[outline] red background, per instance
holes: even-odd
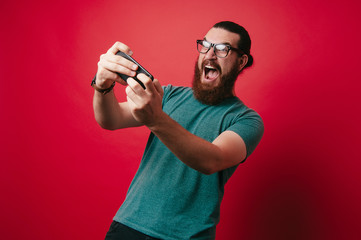
[[[217,21],[230,20],[240,23],[251,33],[255,66],[244,72],[237,83],[236,92],[245,103],[260,113],[265,121],[265,134],[257,150],[236,172],[227,185],[222,207],[221,222],[218,227],[217,239],[280,240],[361,239],[360,115],[360,2],[355,0],[316,1],[312,0],[204,1],[140,1],[136,0],[116,1],[66,1],[2,1],[0,5],[1,35],[0,74],[1,78],[0,97],[1,124],[0,129],[1,228],[0,239],[103,239],[113,216],[123,200],[130,182],[138,166],[149,132],[146,128],[130,129],[112,132],[101,129],[94,120],[92,109],[92,89],[89,83],[96,71],[98,58],[117,40],[127,43],[132,49],[136,58],[165,85],[169,84],[190,86],[196,55],[195,40],[203,37],[209,28]],[[116,86],[117,96],[124,101],[124,87]]]

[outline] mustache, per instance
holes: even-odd
[[[207,59],[203,61],[201,67],[203,68],[200,70],[204,70],[206,65],[209,65],[213,67],[220,73],[221,73],[221,68],[219,64],[214,60],[211,60]]]

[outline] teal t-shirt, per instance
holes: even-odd
[[[220,211],[220,204],[223,197],[225,184],[238,166],[235,166],[210,175],[203,174],[187,166],[174,155],[155,135],[151,133],[138,170],[130,186],[125,200],[113,219],[152,237],[163,239],[215,239],[215,227],[219,221]],[[221,104],[214,106],[205,105],[195,99],[191,88],[183,87],[176,87],[170,85],[164,87],[163,110],[173,119],[190,132],[210,142],[214,140],[218,135],[227,130],[231,130],[240,135],[246,144],[247,156],[251,154],[259,142],[263,134],[263,122],[259,115],[253,110],[244,105],[237,97],[228,98]]]

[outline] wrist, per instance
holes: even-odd
[[[109,87],[105,88],[101,88],[96,85],[96,76],[95,76],[92,81],[91,84],[92,87],[97,91],[103,94],[104,95],[111,91],[114,88],[115,84],[115,80]]]
[[[163,112],[158,116],[157,120],[145,124],[149,129],[151,131],[154,133],[160,132],[163,131],[168,127],[170,123],[174,121],[171,117],[164,112]]]

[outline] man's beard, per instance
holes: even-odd
[[[206,65],[206,61],[202,63],[202,67],[203,68],[199,69],[197,60],[196,62],[193,80],[193,85],[192,85],[195,98],[199,101],[205,104],[210,105],[216,105],[220,103],[225,99],[233,96],[233,88],[236,80],[239,74],[238,67],[237,65],[234,65],[229,73],[225,75],[222,75],[221,70],[218,64],[214,62],[211,64],[218,69],[219,75],[221,78],[218,86],[212,87],[208,85],[201,82],[201,77],[203,73],[204,66]],[[208,59],[208,64],[210,61]]]

